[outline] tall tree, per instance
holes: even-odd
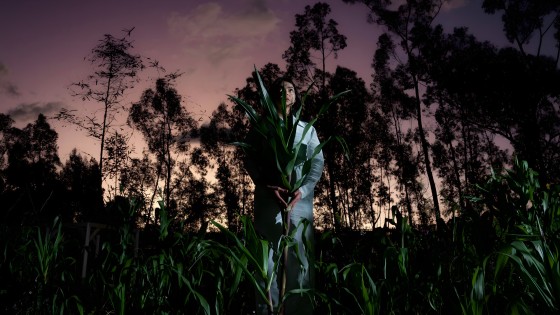
[[[177,216],[180,222],[184,223],[186,228],[192,230],[196,228],[202,228],[204,231],[210,219],[218,217],[220,208],[219,206],[218,195],[215,191],[215,188],[207,178],[209,170],[213,166],[208,154],[198,146],[190,155],[190,159],[186,160],[180,161],[176,169],[173,183],[177,205]]]
[[[131,151],[128,144],[130,137],[116,131],[107,138],[105,147],[106,155],[105,162],[104,164],[106,169],[107,177],[114,180],[112,192],[110,188],[109,194],[113,194],[113,198],[118,195],[122,187],[119,182],[122,172],[128,165],[131,154]]]
[[[156,175],[157,173],[155,162],[152,161],[149,152],[144,151],[140,157],[131,158],[127,164],[129,166],[121,170],[119,181],[124,195],[134,198],[139,206],[138,210],[141,212],[140,217],[145,225],[155,223],[155,218],[153,215],[152,209],[153,201],[151,197],[154,193],[153,188],[157,187],[156,183],[158,179]]]
[[[478,134],[481,141],[485,137],[483,131],[506,140],[505,145],[511,147],[519,158],[526,160],[538,171],[544,180],[549,180],[558,176],[560,169],[556,162],[560,149],[560,121],[558,97],[560,93],[558,83],[560,74],[553,58],[534,55],[511,48],[498,49],[489,43],[478,41],[464,29],[456,29],[453,34],[439,37],[441,45],[436,49],[430,49],[434,61],[430,65],[433,83],[429,93],[439,100],[441,109],[461,118],[455,124],[462,127],[463,139],[470,134]]]
[[[177,154],[186,152],[190,150],[189,139],[196,130],[197,124],[183,105],[181,97],[173,86],[176,75],[172,74],[156,80],[155,89],[149,89],[145,90],[139,102],[133,104],[130,110],[128,120],[129,124],[141,132],[148,146],[149,151],[154,154],[157,162],[157,178],[151,205],[158,190],[157,182],[162,175],[164,184],[163,190],[164,200],[167,207],[171,207],[172,183],[172,177],[177,158]]]
[[[369,161],[378,143],[377,138],[370,136],[370,132],[375,131],[366,127],[372,128],[381,126],[369,123],[370,108],[372,104],[372,98],[363,80],[358,77],[356,72],[342,67],[337,67],[336,71],[329,79],[327,86],[327,93],[331,95],[347,90],[352,90],[331,106],[328,113],[317,123],[317,130],[322,138],[337,136],[344,138],[351,153],[351,162],[344,157],[345,153],[343,149],[333,143],[323,147],[324,156],[329,157],[328,169],[323,180],[320,185],[325,189],[318,189],[318,196],[324,196],[323,200],[329,200],[329,206],[336,202],[334,209],[338,209],[339,218],[331,217],[331,224],[340,224],[337,228],[345,227],[352,228],[357,228],[362,226],[366,218],[363,214],[367,204],[366,196],[373,193],[372,188],[376,181],[375,174],[370,167]],[[331,186],[336,192],[336,198],[332,197]]]
[[[441,215],[438,194],[432,168],[430,146],[424,126],[424,109],[422,97],[422,88],[430,78],[424,65],[424,57],[419,49],[419,45],[424,45],[426,41],[432,41],[426,35],[430,29],[443,4],[444,0],[407,0],[395,8],[390,1],[374,0],[343,0],[349,3],[359,2],[364,4],[370,9],[370,20],[376,24],[384,26],[387,31],[384,36],[396,39],[398,46],[393,44],[384,46],[385,49],[389,48],[393,49],[400,48],[398,51],[394,51],[390,54],[395,57],[393,61],[395,65],[394,73],[396,78],[395,83],[410,95],[408,102],[414,105],[414,112],[417,126],[418,142],[420,143],[425,171],[430,187],[436,223],[441,223]]]
[[[8,150],[8,145],[9,133],[13,125],[14,121],[10,116],[2,113],[0,113],[0,170],[5,170],[6,166]],[[0,172],[0,179],[4,184],[5,180],[3,172]]]
[[[66,195],[64,202],[65,212],[69,215],[71,220],[79,222],[82,221],[92,221],[99,222],[101,213],[99,210],[103,205],[99,204],[100,186],[98,174],[98,163],[92,158],[88,160],[81,155],[74,148],[65,163],[60,173],[61,180],[65,187]]]
[[[0,113],[0,203],[4,206],[0,212],[0,217],[3,222],[8,222],[8,216],[10,212],[8,205],[12,204],[13,200],[12,190],[14,189],[13,185],[8,182],[8,175],[6,172],[9,165],[9,151],[12,141],[12,131],[16,128],[13,128],[14,120],[8,115]]]
[[[58,134],[51,128],[44,115],[40,114],[35,122],[29,124],[23,129],[12,127],[8,132],[7,138],[8,165],[4,171],[7,186],[12,197],[11,203],[6,206],[7,215],[13,215],[21,220],[35,222],[51,219],[61,213],[60,204],[57,199],[62,198],[60,191],[62,187],[58,178],[57,169],[61,164],[58,154]]]
[[[560,176],[560,168],[556,162],[560,152],[560,122],[559,81],[560,73],[558,69],[560,53],[560,0],[542,1],[516,0],[485,0],[482,5],[486,12],[493,14],[502,12],[503,29],[506,37],[517,49],[500,49],[496,65],[501,69],[496,69],[497,81],[504,84],[499,86],[502,94],[498,106],[494,106],[490,110],[498,108],[505,114],[493,119],[486,119],[484,125],[507,138],[518,153],[519,157],[528,161],[533,168],[537,170],[544,181],[550,181]],[[549,40],[556,51],[543,51],[544,41]],[[531,53],[531,45],[536,40],[536,47]],[[514,93],[505,94],[506,90]],[[555,32],[549,37],[550,32]]]
[[[385,199],[391,202],[391,195],[396,193],[399,198],[397,202],[400,208],[406,209],[409,224],[413,224],[413,218],[424,218],[425,201],[422,195],[422,185],[420,175],[422,167],[421,160],[414,147],[414,135],[411,130],[406,130],[404,122],[414,118],[415,108],[415,102],[399,84],[399,75],[392,67],[392,60],[396,47],[391,37],[387,34],[383,34],[379,37],[372,65],[374,71],[373,76],[372,87],[374,94],[374,103],[379,111],[377,120],[385,119],[387,126],[392,129],[387,135],[381,138],[383,148],[378,156],[378,160],[382,167],[381,172],[387,182],[384,186],[388,195]],[[386,210],[389,216],[391,206],[390,204]],[[395,192],[391,190],[392,186],[396,188]],[[391,185],[393,178],[397,180]]]
[[[338,32],[337,22],[332,19],[328,19],[331,9],[327,3],[318,2],[312,6],[306,6],[303,14],[296,14],[296,29],[290,33],[291,45],[282,56],[287,61],[287,75],[293,77],[302,89],[311,82],[319,81],[318,91],[315,98],[311,97],[307,99],[306,108],[303,115],[304,119],[312,115],[322,103],[327,101],[330,93],[327,89],[327,83],[330,76],[327,72],[326,67],[327,61],[332,54],[335,59],[340,51],[346,47],[346,37]],[[338,206],[336,186],[334,181],[335,156],[325,151],[324,155],[328,184],[330,207],[333,212],[334,227],[338,230],[342,228],[341,217],[341,211]],[[326,131],[318,124],[317,129],[319,135],[327,137]],[[313,54],[318,54],[319,68],[314,61]]]
[[[248,121],[239,110],[229,107],[224,102],[212,113],[210,123],[201,127],[201,143],[202,147],[216,162],[216,177],[220,202],[226,212],[227,225],[230,230],[237,231],[240,225],[239,216],[245,214],[249,213],[249,202],[251,181],[244,169],[242,161],[242,153],[239,148],[232,146],[231,143],[244,138],[248,128]]]
[[[337,27],[338,23],[332,19],[327,19],[331,11],[330,4],[319,2],[312,6],[306,5],[304,14],[296,14],[296,30],[290,32],[290,36],[291,46],[284,52],[283,57],[287,63],[287,74],[293,77],[297,80],[299,84],[304,85],[319,79],[321,88],[324,89],[326,85],[326,62],[331,54],[336,58],[339,51],[346,47],[346,36],[340,34]],[[313,52],[319,53],[319,67],[317,71],[313,56]]]
[[[99,175],[102,185],[104,173],[104,155],[107,135],[113,126],[117,123],[119,114],[125,111],[122,101],[124,100],[125,92],[132,87],[137,80],[138,72],[144,68],[143,62],[141,57],[132,53],[133,44],[130,38],[130,30],[126,30],[124,37],[116,37],[107,33],[92,50],[90,55],[84,58],[94,66],[94,72],[85,79],[71,85],[72,94],[79,97],[84,101],[91,101],[101,104],[100,118],[96,109],[91,116],[81,117],[71,110],[63,109],[56,118],[68,121],[87,131],[88,135],[100,141],[99,160]]]
[[[471,210],[471,204],[463,196],[473,194],[472,187],[481,183],[482,177],[490,168],[499,169],[506,160],[506,153],[495,141],[496,134],[485,128],[481,128],[479,122],[488,118],[478,116],[476,108],[481,104],[489,105],[484,100],[493,97],[479,89],[476,93],[467,92],[488,78],[499,76],[494,67],[487,67],[489,62],[493,62],[498,50],[489,43],[478,41],[463,28],[458,28],[451,34],[444,34],[442,27],[435,27],[430,35],[436,43],[423,48],[430,71],[431,83],[426,92],[426,102],[436,104],[435,118],[438,126],[435,131],[434,156],[434,164],[438,169],[445,188],[442,191],[442,195],[452,208],[463,213]],[[488,91],[496,92],[501,84],[495,84],[487,86]],[[488,80],[485,85],[491,84]]]
[[[553,37],[556,42],[555,48],[556,48],[555,56],[556,64],[558,65],[560,53],[560,21],[560,0],[539,1],[523,0],[484,0],[482,6],[487,13],[494,14],[502,10],[503,31],[509,42],[516,45],[521,54],[525,56],[528,54],[527,47],[534,38],[536,33],[537,48],[534,55],[541,56],[543,52],[542,48],[549,31],[554,31]]]

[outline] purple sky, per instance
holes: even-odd
[[[195,117],[205,121],[220,102],[226,101],[227,97],[236,87],[242,87],[255,64],[259,68],[270,61],[285,66],[280,56],[289,46],[289,32],[294,30],[295,14],[303,13],[305,5],[313,5],[317,0],[220,0],[212,1],[190,0],[149,0],[121,1],[109,0],[81,1],[68,0],[46,1],[19,0],[4,2],[0,11],[0,99],[0,112],[10,114],[19,128],[35,120],[39,112],[51,116],[63,107],[86,113],[91,110],[78,99],[71,97],[67,88],[71,83],[84,79],[93,70],[84,59],[106,32],[120,37],[122,29],[135,27],[131,37],[135,43],[135,52],[156,59],[169,71],[178,70],[185,74],[177,80],[177,87],[188,109]],[[338,22],[340,32],[347,36],[348,47],[340,53],[338,60],[329,60],[330,70],[339,65],[355,70],[366,82],[370,81],[372,57],[380,30],[367,22],[367,9],[362,5],[348,5],[339,0],[329,0],[332,10],[331,18]],[[442,13],[439,21],[450,30],[453,25],[468,25],[480,39],[491,40],[499,46],[504,44],[499,16],[484,15],[480,7],[480,1],[466,0],[454,0]],[[64,161],[73,147],[97,157],[98,144],[93,140],[85,137],[85,133],[55,121],[50,122],[59,134],[60,157]],[[128,93],[128,103],[138,101],[141,91],[151,84],[146,79],[142,85]],[[146,73],[143,78],[150,79]]]

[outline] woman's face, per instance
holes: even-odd
[[[291,107],[291,106],[295,104],[296,99],[296,95],[294,86],[289,82],[284,81],[283,84],[283,88],[285,92],[286,96],[286,110],[288,113]]]

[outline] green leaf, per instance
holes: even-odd
[[[256,124],[259,120],[259,116],[252,106],[248,104],[243,100],[234,96],[230,95],[227,96],[235,103],[242,107],[251,122],[251,123]]]

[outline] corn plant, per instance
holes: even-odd
[[[354,263],[346,266],[340,271],[346,284],[343,288],[353,299],[359,310],[360,314],[369,315],[381,314],[380,301],[380,295],[377,286],[363,264]]]
[[[479,187],[482,193],[481,197],[473,198],[474,201],[483,202],[496,219],[497,230],[504,231],[505,245],[495,254],[494,271],[494,278],[490,285],[491,291],[490,295],[497,296],[504,287],[514,286],[523,288],[516,299],[508,301],[508,312],[515,312],[530,313],[540,310],[546,313],[559,312],[560,291],[560,186],[556,184],[549,184],[544,187],[540,185],[537,173],[531,169],[526,161],[520,161],[516,159],[511,170],[507,171],[503,174],[492,173],[487,184]]]
[[[477,267],[473,274],[471,283],[472,287],[469,297],[461,297],[455,288],[456,293],[459,298],[462,312],[463,315],[480,315],[484,314],[484,307],[487,302],[487,297],[485,293],[485,268]]]
[[[387,296],[388,300],[387,303],[391,309],[393,304],[399,304],[406,309],[409,309],[410,296],[413,278],[413,275],[410,274],[409,257],[409,245],[407,240],[412,237],[412,230],[406,219],[402,215],[396,206],[391,207],[392,214],[392,218],[385,219],[387,223],[395,227],[395,234],[398,238],[398,243],[394,244],[387,238],[389,245],[385,250],[384,254],[383,277],[383,285],[388,292]]]
[[[69,312],[83,314],[83,308],[80,298],[71,291],[74,280],[71,270],[75,263],[74,259],[66,256],[64,252],[65,239],[62,230],[61,222],[57,216],[54,221],[52,226],[45,229],[38,227],[24,227],[19,236],[14,239],[16,247],[12,257],[7,263],[14,282],[19,284],[20,293],[17,300],[11,301],[14,307],[18,307],[27,312],[40,314],[45,313],[53,314],[58,313],[62,314]],[[6,257],[8,246],[3,250]]]
[[[270,294],[270,287],[274,278],[269,275],[268,268],[269,242],[259,237],[256,232],[251,222],[246,216],[242,216],[241,220],[243,227],[243,241],[225,227],[214,221],[212,223],[219,228],[221,232],[225,234],[230,240],[234,241],[234,248],[228,248],[228,252],[230,256],[234,261],[238,267],[247,277],[251,284],[255,287],[260,298],[269,302],[269,307],[272,308]],[[241,274],[237,271],[235,285],[240,281]],[[259,285],[259,280],[263,280],[265,284],[264,288]]]
[[[266,152],[271,152],[273,156],[266,156],[273,159],[272,163],[275,167],[276,174],[280,183],[289,191],[293,192],[300,188],[310,170],[313,157],[317,155],[325,144],[329,142],[331,138],[319,144],[310,158],[304,161],[302,176],[296,181],[292,181],[292,175],[296,167],[301,161],[304,146],[302,144],[303,139],[321,115],[327,112],[328,108],[341,96],[350,91],[345,91],[337,94],[321,107],[315,118],[308,122],[302,134],[302,138],[295,142],[296,130],[297,126],[301,119],[301,113],[307,96],[312,86],[305,93],[302,100],[302,106],[293,114],[293,118],[288,116],[286,104],[285,90],[282,94],[281,105],[281,115],[278,115],[276,104],[269,94],[258,72],[255,67],[254,76],[259,94],[260,105],[265,113],[261,117],[251,105],[243,100],[230,95],[230,99],[240,106],[245,112],[253,129],[260,139],[259,143],[265,143],[266,148],[255,148],[250,143],[238,142],[233,143],[245,149],[246,154],[252,154]],[[347,150],[343,139],[339,137],[334,137]],[[262,149],[263,151],[255,152]]]
[[[515,232],[511,234],[512,241],[499,254],[496,273],[499,273],[505,265],[509,263],[513,264],[527,284],[537,301],[547,306],[549,310],[559,311],[560,297],[560,239],[559,235],[560,229],[560,185],[550,185],[541,189],[537,173],[529,167],[526,161],[515,161],[514,169],[502,177],[498,176],[492,179],[505,181],[510,188],[520,196],[520,200],[527,205],[527,209],[517,209],[520,219],[516,227]]]
[[[230,288],[224,288],[226,273],[224,269],[222,246],[198,236],[186,236],[180,228],[175,232],[170,229],[171,222],[164,203],[160,202],[159,219],[161,223],[156,229],[152,239],[155,243],[149,251],[135,253],[133,245],[134,235],[131,224],[120,225],[117,229],[117,243],[107,240],[102,247],[103,260],[100,267],[89,279],[91,286],[101,288],[105,303],[98,309],[93,310],[119,314],[181,314],[181,310],[188,314],[225,314],[224,298],[229,299],[229,295],[220,293]],[[136,209],[135,201],[131,199],[129,203],[131,208],[123,212],[132,215]],[[208,283],[214,284],[208,288]],[[220,292],[215,294],[209,292]]]
[[[336,99],[349,91],[341,92],[333,97],[321,107],[315,118],[308,122],[303,131],[301,139],[295,139],[297,126],[300,120],[306,97],[312,86],[309,87],[302,100],[302,106],[293,113],[287,113],[285,90],[282,94],[279,116],[277,106],[269,94],[255,66],[254,77],[259,95],[259,102],[264,114],[260,116],[253,107],[243,100],[233,96],[229,96],[231,100],[237,104],[245,111],[257,139],[254,143],[261,143],[264,147],[257,147],[253,144],[242,142],[233,143],[243,148],[248,155],[259,155],[264,153],[267,161],[273,167],[269,171],[275,174],[274,179],[291,194],[301,187],[310,171],[313,158],[320,153],[322,148],[331,138],[319,144],[309,159],[305,159],[305,147],[302,143],[305,136],[310,130],[320,116],[326,112]],[[286,282],[284,269],[286,264],[288,249],[285,245],[291,242],[283,241],[284,246],[281,246],[282,258],[279,269],[272,271],[283,276],[280,291],[279,301],[284,300]],[[285,209],[282,213],[282,223],[284,228],[283,239],[289,238],[290,232],[290,209]],[[294,175],[296,166],[303,162],[302,176],[296,179]],[[269,302],[269,312],[272,312],[272,301],[268,293],[263,292]],[[334,138],[346,148],[345,142],[339,137]],[[269,246],[261,243],[262,247]]]

